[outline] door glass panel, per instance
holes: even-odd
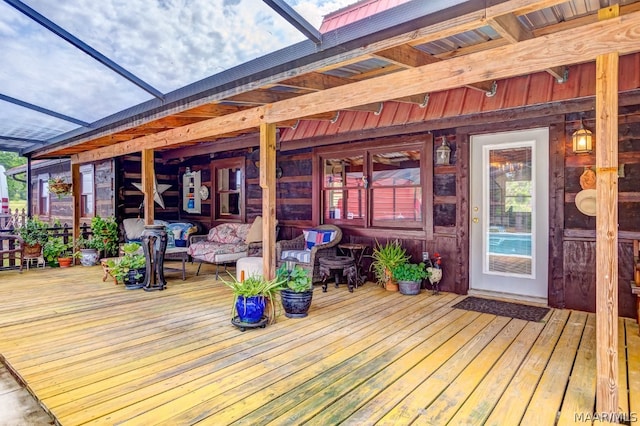
[[[490,164],[484,169],[489,171],[487,200],[488,210],[488,220],[485,219],[484,272],[504,275],[531,276],[534,270],[533,241],[534,189],[535,183],[532,178],[533,146],[524,146],[520,145],[508,148],[494,149],[487,147],[488,156],[484,156]]]

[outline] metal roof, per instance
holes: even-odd
[[[475,0],[461,1],[438,1],[366,0],[326,16],[321,43],[305,40],[241,64],[165,94],[163,100],[151,99],[91,123],[90,128],[76,128],[47,139],[45,147],[32,145],[21,151],[45,156],[73,154],[169,129],[261,105],[331,87],[420,66],[420,61],[445,60],[509,43],[494,26],[488,23],[456,32],[429,33],[431,28],[438,28],[444,22],[455,22],[457,18],[484,12],[484,2]],[[597,12],[607,1],[574,0],[567,2],[545,2],[553,6],[539,8],[522,6],[525,10],[517,15],[518,24],[535,38],[566,24],[568,28],[594,21]],[[379,105],[364,105],[353,109],[366,111],[368,115],[385,114]],[[415,109],[422,101],[420,95],[403,101],[409,104],[398,106],[400,110]],[[337,78],[321,88],[303,79],[307,76],[317,78]],[[638,0],[622,0],[623,13],[633,13],[637,8]],[[394,45],[394,39],[407,34],[420,34],[412,41]],[[491,85],[489,81],[475,86],[482,97]],[[492,7],[511,6],[512,0],[502,0]],[[330,126],[329,113],[318,126]],[[255,129],[221,136],[228,137],[251,132]],[[409,49],[411,59],[397,54]],[[280,123],[284,128],[294,123]],[[378,12],[386,6],[392,8]]]

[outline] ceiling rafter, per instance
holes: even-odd
[[[519,20],[517,16],[513,13],[507,13],[507,14],[493,17],[488,19],[488,23],[506,40],[513,44],[522,41],[534,38],[533,33],[526,28]],[[564,65],[557,67],[553,67],[545,70],[550,74],[558,81],[561,82],[565,81],[567,69]]]
[[[374,55],[391,61],[396,64],[401,66],[414,68],[442,61],[442,59],[436,57],[407,44],[406,44],[376,52]],[[486,81],[468,85],[466,86],[475,90],[479,90],[488,94],[491,93],[494,86],[493,81]]]

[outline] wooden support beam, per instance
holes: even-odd
[[[596,411],[600,413],[618,413],[618,402],[618,175],[618,79],[619,57],[617,51],[597,56],[596,61],[596,196],[597,203],[596,216],[596,320],[597,366]],[[604,20],[618,16],[620,8],[616,5],[599,11],[599,19]]]
[[[505,39],[512,43],[516,43],[534,38],[534,34],[522,24],[514,13],[508,13],[504,15],[498,16],[488,19],[488,23]],[[562,66],[548,68],[546,71],[551,75],[559,82],[565,82],[565,73],[566,67]]]
[[[80,219],[82,214],[81,201],[81,193],[80,164],[76,163],[71,163],[71,177],[73,201],[72,210],[72,228],[74,245],[80,235]]]
[[[144,149],[142,152],[141,164],[142,184],[144,196],[144,215],[145,225],[152,225],[154,221],[154,150],[150,149]]]
[[[488,75],[497,80],[536,72],[561,65],[591,61],[600,55],[616,49],[620,55],[640,51],[640,34],[636,30],[640,23],[640,11],[621,17],[602,21],[550,35],[467,55],[440,62],[338,87],[304,95],[291,99],[226,115],[114,145],[77,154],[77,161],[89,162],[139,151],[143,148],[159,149],[189,141],[256,127],[265,122],[276,123],[335,110],[428,92],[446,90],[486,80]],[[584,40],[590,41],[587,47]]]
[[[276,269],[275,249],[276,203],[276,125],[264,123],[260,125],[260,185],[262,189],[262,232],[263,238],[262,242],[263,248],[263,273],[265,278],[270,279],[274,278]]]

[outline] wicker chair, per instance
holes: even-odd
[[[340,242],[342,237],[342,232],[340,228],[334,225],[325,224],[313,227],[313,229],[320,230],[329,230],[335,232],[335,236],[330,242],[313,246],[310,251],[309,263],[303,262],[295,262],[305,269],[312,272],[312,278],[314,283],[322,280],[319,271],[319,259],[323,257],[336,256],[337,250],[337,246]],[[276,243],[276,258],[278,267],[285,262],[282,256],[282,252],[293,250],[300,251],[304,251],[306,246],[305,236],[303,234],[291,240],[281,240]]]

